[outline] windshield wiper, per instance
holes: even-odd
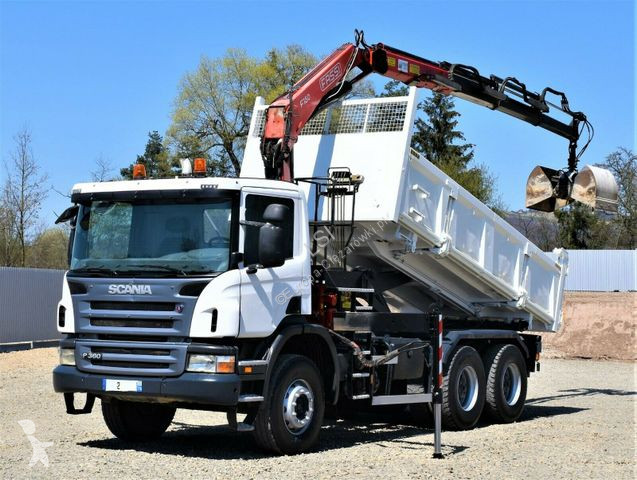
[[[218,272],[211,270],[189,270],[187,273],[190,275],[201,275],[212,276],[216,276],[221,275],[219,274],[223,272]]]
[[[119,272],[115,270],[106,268],[102,266],[103,267],[84,267],[70,270],[70,273],[84,273],[99,274],[105,276],[113,275],[118,276]]]
[[[149,270],[159,270],[171,273],[178,273],[184,276],[188,276],[183,270],[179,268],[162,265],[142,264],[134,264],[132,265],[127,265],[128,267],[144,269]]]

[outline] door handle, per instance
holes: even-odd
[[[252,265],[248,265],[246,271],[247,274],[253,274],[257,272],[259,268],[263,268],[264,267],[260,264],[250,264]]]

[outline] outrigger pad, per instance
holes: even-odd
[[[89,393],[87,393],[86,399],[84,407],[80,409],[75,408],[74,403],[74,393],[64,393],[64,397],[66,408],[67,414],[76,415],[83,414],[87,414],[91,413],[95,400],[95,396]]]

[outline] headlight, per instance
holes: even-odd
[[[188,362],[186,370],[191,372],[210,373],[235,373],[235,356],[225,356],[201,354],[191,354],[188,358]]]
[[[76,365],[75,360],[75,350],[70,348],[59,348],[59,360],[61,365],[65,365],[74,366]]]

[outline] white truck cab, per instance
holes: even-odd
[[[187,334],[190,338],[263,337],[270,335],[284,316],[289,294],[298,297],[298,313],[307,314],[311,312],[310,284],[306,281],[310,274],[309,225],[304,192],[295,184],[257,179],[195,178],[177,178],[168,180],[143,180],[78,184],[73,187],[73,201],[79,205],[79,212],[73,235],[69,276],[98,274],[100,269],[109,274],[131,279],[132,284],[141,282],[133,280],[149,274],[164,275],[172,268],[174,273],[186,277],[199,276],[212,279],[201,292],[195,305]],[[259,224],[264,222],[263,215],[268,205],[282,205],[286,208],[285,218],[279,226],[283,231],[284,264],[266,268],[247,268],[260,263],[256,255],[259,237]],[[69,288],[65,288],[60,305],[68,312],[64,326],[59,327],[62,333],[76,333]],[[211,314],[215,311],[216,328],[211,331]],[[118,289],[115,294],[132,292]]]

